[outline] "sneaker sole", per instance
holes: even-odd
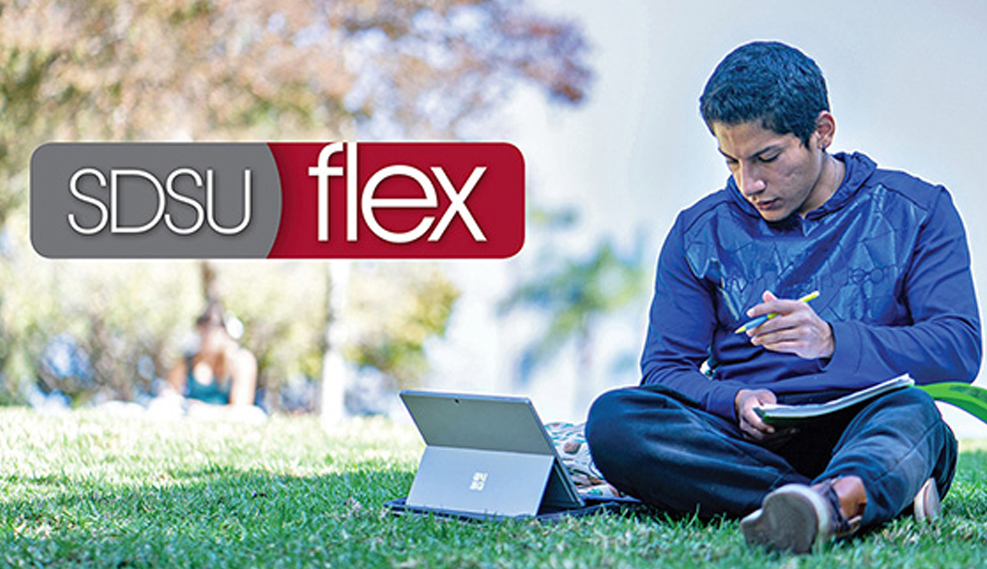
[[[826,541],[828,536],[824,528],[830,528],[829,507],[824,498],[807,486],[797,485],[787,485],[771,493],[765,498],[761,509],[741,520],[741,529],[748,544],[757,544],[772,550],[800,553],[809,553],[815,545]]]

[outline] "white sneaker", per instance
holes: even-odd
[[[913,502],[913,515],[916,521],[922,523],[931,523],[937,519],[941,510],[941,502],[936,483],[933,478],[929,478],[924,484],[918,492]]]

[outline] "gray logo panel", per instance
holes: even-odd
[[[277,166],[267,145],[259,143],[49,143],[36,148],[31,161],[31,241],[37,253],[50,258],[266,258],[276,238],[282,209],[282,195]]]

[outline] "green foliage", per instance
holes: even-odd
[[[543,312],[548,322],[531,352],[530,357],[536,364],[548,361],[568,342],[576,341],[583,358],[589,358],[592,349],[591,338],[595,326],[601,318],[622,308],[639,297],[645,289],[646,274],[639,249],[630,253],[619,252],[609,241],[603,241],[590,254],[580,258],[555,258],[549,267],[542,267],[534,278],[520,283],[500,305],[501,312],[506,313],[520,308]]]
[[[137,394],[150,392],[154,376],[161,377],[182,357],[192,336],[194,319],[203,308],[200,266],[194,261],[88,262],[52,262],[30,254],[20,254],[0,266],[0,290],[5,292],[0,310],[0,325],[12,341],[7,348],[6,381],[0,389],[0,401],[21,401],[20,384],[40,380],[44,388],[60,390],[78,405],[96,397],[132,400]],[[318,378],[325,322],[324,299],[327,280],[324,264],[291,262],[217,263],[217,287],[228,309],[246,324],[243,343],[257,355],[263,385],[274,391],[293,373]],[[55,337],[71,338],[91,367],[87,376],[54,374],[43,365],[43,352]],[[145,376],[138,373],[141,357],[151,358],[153,375]],[[266,278],[256,278],[261,268]]]
[[[21,255],[0,266],[0,290],[6,291],[4,304],[0,305],[0,323],[17,342],[6,346],[8,379],[0,401],[21,402],[18,379],[32,383],[38,377],[46,389],[58,389],[79,405],[95,397],[132,399],[138,392],[149,392],[152,379],[137,374],[141,356],[151,357],[156,375],[162,378],[183,355],[192,336],[194,319],[202,309],[200,274],[198,262],[161,262],[67,263],[55,263],[30,255]],[[266,261],[241,262],[212,262],[217,277],[214,286],[226,309],[244,323],[244,335],[240,342],[257,356],[261,384],[274,393],[292,376],[320,377],[325,340],[328,266],[325,262]],[[346,328],[344,350],[347,358],[361,366],[376,367],[401,386],[415,386],[430,369],[424,349],[429,338],[442,336],[459,292],[437,266],[419,264],[361,264],[352,272],[348,308],[337,324]],[[89,356],[94,377],[56,376],[39,364],[52,338],[63,335],[75,339]],[[29,281],[18,277],[23,273],[33,275]]]
[[[455,302],[461,292],[444,276],[439,266],[419,264],[366,264],[359,266],[354,276],[360,284],[351,288],[349,307],[344,320],[349,328],[346,335],[349,341],[344,351],[348,359],[363,367],[373,367],[392,377],[400,388],[417,386],[429,369],[424,350],[428,338],[443,336]]]
[[[54,263],[30,253],[26,243],[15,241],[19,232],[9,234],[14,241],[12,248],[21,252],[0,264],[0,291],[4,292],[0,312],[0,325],[6,340],[5,382],[0,383],[0,401],[19,401],[21,384],[40,380],[45,388],[60,390],[80,404],[94,396],[133,398],[138,390],[147,392],[154,377],[141,377],[137,371],[141,356],[150,357],[161,376],[166,354],[179,350],[178,344],[201,306],[196,287],[186,285],[197,281],[196,269],[191,263],[119,262],[96,264],[81,262]],[[78,347],[78,355],[85,360],[91,373],[64,375],[55,373],[42,364],[44,352],[53,337],[61,337]],[[15,219],[15,223],[26,223],[25,219]]]
[[[423,517],[389,516],[383,503],[407,494],[422,446],[411,425],[398,426],[379,419],[353,421],[327,433],[312,418],[284,417],[259,425],[188,421],[162,422],[114,417],[87,411],[46,417],[19,409],[2,409],[0,417],[0,555],[0,564],[12,567],[377,567],[432,568],[455,567],[664,568],[727,569],[750,568],[980,568],[987,562],[987,453],[965,450],[939,523],[925,527],[906,517],[852,540],[831,545],[802,557],[769,553],[745,545],[736,520],[702,522],[692,518],[672,519],[648,509],[559,522],[458,523]]]
[[[227,262],[211,262],[216,271],[216,292],[226,306],[244,325],[244,336],[240,342],[257,356],[260,373],[260,382],[274,392],[290,377],[299,374],[314,378],[319,377],[323,350],[326,319],[325,301],[329,279],[326,262],[270,261]]]

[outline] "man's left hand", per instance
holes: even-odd
[[[750,309],[747,314],[751,318],[776,312],[777,316],[746,332],[752,344],[762,346],[766,349],[777,352],[795,354],[805,359],[828,358],[832,356],[835,348],[832,330],[829,324],[818,316],[806,302],[778,298],[768,290],[762,296],[763,302]]]

